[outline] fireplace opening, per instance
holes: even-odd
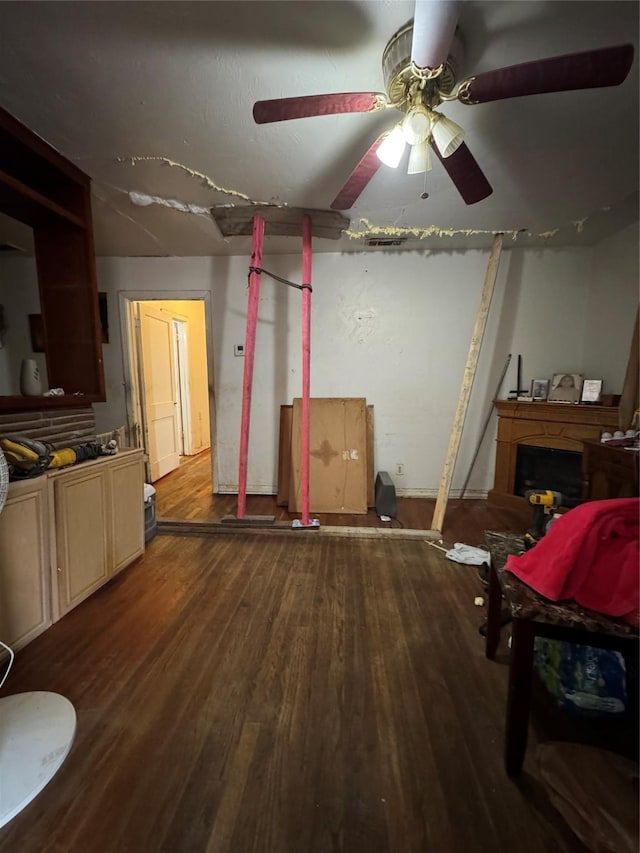
[[[559,492],[564,498],[563,504],[567,506],[576,505],[582,501],[582,456],[580,452],[519,444],[517,449],[515,485],[515,495],[524,496],[526,491],[533,489],[547,489]]]

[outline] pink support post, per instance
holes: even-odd
[[[238,519],[244,518],[246,509],[247,466],[252,388],[253,372],[261,274],[252,269],[249,276],[249,285],[244,362],[243,389],[239,460],[237,515]],[[264,235],[264,220],[259,216],[254,216],[253,221],[253,229],[251,259],[251,267],[260,269],[262,265],[262,251]]]
[[[310,440],[310,413],[309,408],[310,386],[310,319],[311,297],[312,249],[312,224],[311,217],[305,213],[303,217],[302,300],[302,431],[301,483],[302,525],[310,526],[309,509],[309,462]]]

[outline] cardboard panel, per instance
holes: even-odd
[[[368,466],[366,400],[362,398],[311,398],[310,403],[310,511],[320,513],[342,513],[367,514],[367,472]],[[300,492],[301,410],[301,399],[296,398],[293,405],[291,471],[289,498],[289,511],[299,513],[301,506]]]
[[[291,438],[293,415],[293,405],[281,405],[280,410],[278,467],[277,498],[276,502],[278,506],[287,506],[289,502],[289,491],[291,472]],[[366,409],[367,427],[367,504],[369,508],[375,507],[375,476],[374,453],[374,405],[367,405]]]

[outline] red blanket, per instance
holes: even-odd
[[[636,625],[640,608],[640,498],[622,498],[583,503],[555,520],[546,536],[529,551],[520,556],[509,556],[505,567],[546,598],[555,601],[572,599],[585,608],[615,616],[623,616]]]

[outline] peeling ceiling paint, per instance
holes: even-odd
[[[251,238],[222,238],[207,210],[222,203],[326,209],[372,140],[397,120],[395,111],[318,117],[257,126],[251,111],[255,100],[328,92],[383,90],[381,56],[389,37],[413,15],[413,0],[388,2],[304,0],[304,14],[296,14],[302,3],[248,2],[47,3],[1,3],[3,39],[12,49],[0,52],[0,104],[93,177],[94,234],[99,255],[207,255],[248,253]],[[398,250],[489,247],[498,230],[515,246],[589,245],[638,220],[638,3],[593,0],[481,0],[463,3],[458,32],[464,45],[462,76],[529,60],[632,41],[637,53],[629,76],[622,86],[511,99],[468,107],[452,101],[445,113],[465,128],[465,140],[493,188],[493,195],[476,205],[465,205],[439,161],[427,175],[428,200],[421,200],[425,179],[382,166],[348,215],[352,224],[340,241],[314,239],[314,251],[377,251],[366,246],[366,239],[385,236],[409,238]],[[297,239],[269,237],[266,248],[273,253],[299,251]],[[0,239],[24,245],[23,236],[5,232],[3,219]]]

